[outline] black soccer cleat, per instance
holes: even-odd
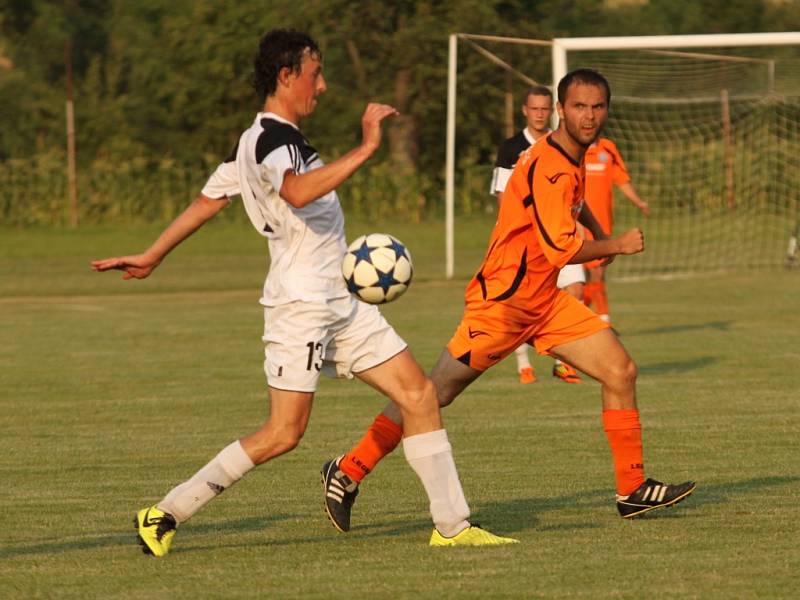
[[[697,483],[690,481],[679,484],[665,484],[652,479],[647,479],[640,487],[628,496],[617,496],[617,507],[620,514],[623,518],[630,518],[638,516],[655,509],[673,506],[693,493]]]
[[[348,532],[350,528],[351,508],[359,492],[357,483],[339,469],[339,462],[342,456],[327,462],[322,467],[321,474],[324,491],[324,505],[327,516],[337,530],[341,532]]]

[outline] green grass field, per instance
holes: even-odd
[[[324,517],[318,471],[323,461],[349,448],[383,404],[376,394],[358,382],[323,380],[305,439],[296,451],[256,470],[179,530],[171,554],[161,561],[143,556],[135,543],[131,520],[136,509],[157,501],[232,440],[254,429],[266,416],[266,393],[262,366],[260,288],[266,268],[264,243],[245,226],[211,224],[169,258],[149,281],[122,282],[117,274],[91,274],[88,260],[143,249],[158,229],[0,230],[0,452],[2,535],[0,546],[0,598],[459,598],[646,598],[795,598],[800,561],[798,434],[800,430],[800,273],[788,271],[609,284],[616,328],[640,367],[639,395],[648,475],[671,481],[697,479],[699,490],[683,505],[630,523],[615,515],[612,465],[600,422],[599,385],[569,386],[550,380],[550,359],[535,358],[540,383],[523,387],[516,383],[513,359],[486,373],[444,415],[475,521],[522,541],[514,547],[438,549],[426,547],[431,527],[422,488],[399,452],[387,458],[361,489],[350,534],[337,534]],[[413,250],[418,277],[407,295],[384,310],[427,369],[460,319],[464,281],[483,253],[488,226],[476,222],[461,230],[457,281],[443,282],[441,227],[434,225],[389,227]],[[357,223],[348,229],[351,238],[370,229]]]

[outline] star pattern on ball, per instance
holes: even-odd
[[[370,254],[371,248],[367,244],[365,240],[358,249],[351,253],[357,258],[354,266],[357,266],[360,262],[365,261],[370,262],[371,260]]]
[[[394,285],[402,283],[394,278],[394,267],[387,274],[377,269],[375,270],[378,275],[378,281],[375,286],[382,288],[386,293],[390,287]]]
[[[398,240],[392,239],[390,246],[394,251],[397,259],[405,255],[405,247]]]
[[[348,278],[346,280],[346,285],[349,292],[353,294],[357,294],[360,290],[360,287],[356,284],[354,274],[353,274]]]

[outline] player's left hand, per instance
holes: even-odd
[[[157,267],[160,261],[155,261],[144,254],[119,257],[114,257],[92,261],[90,266],[94,271],[101,272],[112,270],[119,270],[124,271],[123,276],[124,281],[134,278],[139,279],[143,279],[149,276],[153,270]]]
[[[639,205],[638,207],[644,216],[650,216],[651,212],[649,205],[646,201],[642,201]]]

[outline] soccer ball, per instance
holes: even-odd
[[[362,236],[353,241],[348,248],[342,263],[342,271],[348,290],[359,299],[370,304],[381,304],[395,300],[404,293],[410,284],[413,272],[411,257],[405,245],[391,235],[380,233],[374,233]]]

